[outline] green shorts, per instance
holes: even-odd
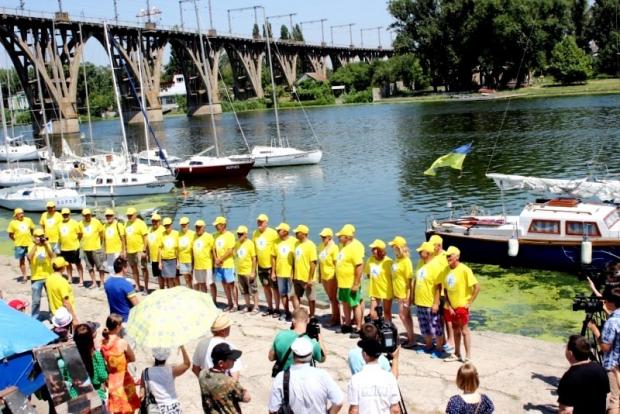
[[[361,296],[361,290],[359,290],[353,294],[350,288],[338,288],[338,298],[339,302],[343,303],[347,303],[349,306],[353,307],[358,306],[361,302],[362,297]]]

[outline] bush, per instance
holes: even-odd
[[[367,103],[372,102],[372,89],[368,89],[358,92],[348,93],[350,94],[343,95],[343,102],[347,104],[354,103]]]
[[[592,66],[590,57],[581,49],[578,46],[573,36],[568,36],[554,46],[552,53],[550,71],[556,79],[563,84],[567,84],[581,82],[585,82],[592,74]]]
[[[231,102],[226,100],[221,102],[223,112],[232,112],[234,106],[234,111],[238,112],[267,109],[264,99],[250,99],[252,100],[236,101]]]
[[[332,93],[329,83],[325,82],[319,82],[309,79],[297,85],[296,90],[297,97],[301,101],[312,101],[316,104],[320,105],[331,104],[335,103],[335,99]]]

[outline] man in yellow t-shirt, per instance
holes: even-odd
[[[234,252],[235,270],[238,280],[239,285],[246,304],[245,310],[241,311],[242,313],[249,312],[253,314],[259,313],[258,304],[258,288],[256,279],[257,263],[257,259],[255,247],[253,241],[248,238],[248,228],[242,225],[237,228],[236,234],[238,239],[235,245]],[[252,300],[250,304],[250,295]]]
[[[63,257],[57,257],[52,260],[53,271],[47,278],[45,284],[50,311],[51,314],[55,314],[57,309],[61,307],[65,307],[73,317],[72,323],[75,326],[79,324],[75,307],[75,302],[73,290],[70,283],[69,283],[64,274],[67,263]]]
[[[14,257],[19,260],[19,265],[22,276],[22,282],[25,283],[28,279],[26,267],[26,258],[29,248],[32,244],[32,232],[34,229],[34,224],[30,218],[25,217],[23,209],[17,207],[14,211],[13,218],[8,225],[7,230],[9,237],[14,243]]]
[[[63,219],[59,226],[60,255],[67,261],[67,271],[70,282],[73,282],[73,272],[72,265],[75,265],[77,270],[80,282],[80,286],[84,287],[83,273],[83,269],[80,258],[80,241],[82,237],[82,233],[81,228],[78,222],[71,218],[71,211],[67,208],[63,208],[61,214]]]
[[[280,299],[277,284],[278,283],[271,279],[272,268],[271,255],[274,243],[278,240],[278,234],[274,229],[268,226],[269,219],[267,215],[260,213],[257,218],[257,227],[252,236],[256,249],[258,265],[258,277],[263,288],[268,308],[263,314],[263,316],[279,316],[280,312]]]
[[[316,289],[313,285],[316,273],[316,269],[318,258],[316,245],[308,237],[309,229],[305,224],[300,224],[294,230],[296,236],[297,242],[294,249],[294,272],[293,283],[294,293],[291,297],[293,303],[294,311],[300,307],[300,301],[305,293],[309,308],[309,313],[310,317],[314,317],[316,304]]]
[[[140,268],[141,268],[144,281],[144,287],[143,294],[147,294],[148,290],[149,276],[147,267],[146,252],[148,228],[145,222],[138,217],[137,210],[130,206],[126,211],[127,220],[125,224],[125,232],[127,260],[131,268],[132,273],[136,282],[136,291],[140,292],[142,289],[140,282]]]
[[[336,235],[338,236],[342,247],[341,247],[337,257],[335,270],[338,286],[338,300],[343,306],[344,323],[341,327],[341,333],[351,333],[350,338],[359,338],[359,330],[362,325],[363,310],[362,306],[361,283],[363,268],[363,251],[355,241],[354,236],[354,232],[351,225],[345,225]],[[356,332],[352,332],[351,319],[352,312],[358,329]]]
[[[61,214],[56,209],[55,201],[48,201],[46,207],[46,211],[41,214],[39,223],[42,228],[43,229],[52,249],[55,254],[60,254],[59,241],[59,231],[58,227],[62,220]]]
[[[33,231],[34,241],[28,252],[27,256],[30,263],[31,273],[31,290],[32,298],[31,313],[34,319],[39,319],[40,303],[42,294],[42,290],[45,286],[46,279],[52,271],[51,262],[54,254],[49,243],[45,238],[43,229],[37,229]]]
[[[102,287],[105,280],[105,270],[102,246],[103,245],[104,231],[102,223],[97,218],[93,218],[91,210],[85,207],[82,211],[83,220],[80,223],[80,229],[83,235],[81,242],[87,271],[88,271],[92,281],[92,288],[96,283],[97,287]],[[96,281],[95,276],[95,268],[98,272],[100,281]]]
[[[421,259],[415,274],[413,289],[414,303],[417,309],[417,316],[421,333],[424,338],[425,344],[424,352],[429,353],[433,353],[433,338],[436,338],[436,343],[435,358],[443,354],[443,345],[444,339],[440,311],[440,304],[441,280],[439,270],[433,261],[434,246],[428,242],[423,242],[416,250],[419,254]]]
[[[428,242],[434,247],[434,251],[432,255],[432,259],[433,263],[440,275],[440,278],[443,282],[443,276],[448,270],[448,262],[446,253],[443,249],[443,240],[440,235],[434,234],[429,238]],[[440,314],[446,338],[446,342],[443,349],[448,353],[454,353],[454,331],[452,326],[452,322],[442,316],[445,314],[445,301],[444,292],[442,289],[440,299]]]
[[[399,316],[405,327],[407,336],[407,341],[403,346],[404,348],[411,349],[415,347],[415,340],[413,322],[411,314],[412,294],[413,265],[409,255],[409,250],[406,239],[400,236],[396,236],[393,240],[388,243],[393,249],[395,257],[392,266],[392,284],[394,297],[398,300],[399,308]]]
[[[451,322],[454,328],[455,344],[455,354],[447,359],[449,360],[458,360],[466,363],[471,357],[471,333],[468,326],[470,308],[480,291],[480,284],[469,267],[460,262],[460,250],[454,246],[450,246],[446,252],[449,268],[445,275],[444,282],[444,287],[446,295],[446,308],[444,314],[445,319]],[[462,337],[466,354],[465,358],[462,358],[460,346]]]
[[[376,319],[377,315],[376,310],[377,306],[382,306],[385,320],[392,321],[392,301],[393,297],[392,276],[392,259],[386,254],[386,243],[382,240],[376,239],[369,246],[373,254],[366,262],[364,270],[364,274],[368,277],[370,282],[368,291],[371,302],[370,313],[372,319]]]
[[[161,225],[161,216],[155,212],[151,217],[151,227],[148,232],[147,237],[147,259],[151,264],[151,270],[153,277],[157,277],[159,286],[160,289],[164,289],[164,281],[161,275],[161,271],[159,263],[159,249],[161,244],[162,236],[164,229]],[[148,290],[146,282],[144,287]]]
[[[121,256],[125,256],[126,250],[126,241],[125,226],[116,218],[114,209],[107,208],[104,213],[105,219],[105,223],[103,227],[103,239],[105,258],[106,269],[109,275],[114,274],[114,263],[117,258]],[[139,279],[136,279],[137,285],[139,288]]]
[[[214,278],[216,282],[221,282],[227,298],[227,307],[224,311],[232,311],[239,310],[238,301],[238,292],[235,287],[234,258],[235,236],[229,231],[227,231],[227,222],[226,218],[222,216],[217,216],[213,223],[216,230],[214,234],[214,246],[213,253],[215,273]]]
[[[214,244],[213,236],[206,231],[206,223],[202,220],[195,221],[195,238],[192,247],[195,289],[206,293],[208,284],[212,296],[213,302],[216,303],[217,295],[217,291],[212,272],[213,268],[213,261],[212,252]]]
[[[179,222],[181,227],[181,229],[178,234],[178,266],[180,275],[185,278],[186,285],[188,288],[192,288],[192,247],[195,236],[194,231],[189,229],[189,225],[190,221],[188,217],[182,217]]]
[[[321,242],[319,247],[320,251],[318,256],[319,274],[320,279],[330,302],[331,308],[331,318],[328,326],[335,326],[340,325],[340,306],[338,300],[338,287],[335,275],[335,267],[339,249],[337,245],[333,240],[333,230],[330,228],[325,228],[320,232]]]
[[[164,282],[165,288],[172,288],[179,285],[179,280],[177,276],[178,264],[178,242],[179,238],[178,231],[172,229],[172,221],[169,217],[165,217],[162,222],[164,229],[163,233],[161,235],[161,240],[158,257],[159,257],[159,265]]]
[[[297,240],[289,236],[290,226],[286,223],[280,223],[276,228],[279,238],[273,246],[272,253],[272,274],[271,278],[277,282],[278,290],[283,308],[283,312],[279,315],[279,319],[283,321],[291,318],[288,297],[294,294],[292,281],[294,261],[294,251]]]

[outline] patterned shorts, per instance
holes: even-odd
[[[420,329],[422,335],[425,336],[439,337],[443,336],[443,329],[439,312],[435,313],[432,312],[432,308],[426,307],[417,306],[417,316]]]

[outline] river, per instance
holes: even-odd
[[[183,216],[210,221],[217,215],[225,214],[233,227],[240,224],[252,225],[260,212],[267,212],[273,225],[285,220],[292,225],[303,223],[308,225],[315,241],[321,228],[327,226],[337,229],[344,223],[353,223],[361,240],[366,244],[378,237],[386,241],[396,235],[404,235],[412,246],[423,240],[427,219],[449,215],[447,203],[451,201],[455,213],[470,211],[472,207],[491,213],[502,211],[500,191],[485,176],[486,171],[562,178],[581,177],[589,173],[617,175],[620,167],[614,158],[620,148],[620,94],[558,98],[387,104],[309,108],[305,110],[325,153],[321,165],[252,171],[245,181],[226,183],[211,183],[204,187],[189,187],[187,198],[180,194],[118,201],[119,208],[134,203],[141,208],[154,208],[176,220]],[[482,282],[482,292],[473,312],[473,327],[559,340],[578,329],[581,314],[570,311],[571,297],[584,287],[571,275],[487,266],[474,266]],[[214,142],[208,118],[167,117],[164,122],[154,126],[157,137],[170,154],[182,156],[198,152]],[[250,146],[268,144],[276,132],[273,112],[238,113],[239,121]],[[295,146],[310,148],[317,145],[303,111],[286,109],[280,113],[281,133]],[[423,172],[435,159],[468,142],[473,142],[473,150],[466,160],[462,171],[440,170],[435,178],[424,176]],[[216,121],[222,153],[236,153],[247,151],[233,114],[222,114]],[[100,149],[120,148],[120,126],[118,121],[93,122],[93,142]],[[504,200],[507,212],[516,214],[531,195],[509,191]],[[130,149],[144,149],[142,126],[130,126],[128,132]],[[80,151],[80,139],[70,139],[71,146]],[[82,125],[85,143],[89,140],[87,125]],[[2,221],[8,221],[9,214],[1,212]]]

